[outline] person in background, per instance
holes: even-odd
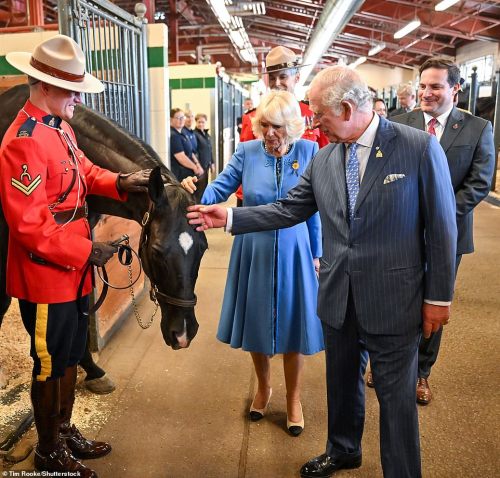
[[[182,131],[187,136],[190,141],[192,146],[192,150],[195,155],[198,156],[198,150],[197,139],[194,133],[195,123],[194,114],[189,110],[184,111],[185,116],[185,120],[184,127]]]
[[[418,344],[422,333],[427,337],[448,322],[453,294],[456,241],[455,201],[445,154],[435,138],[421,131],[388,121],[373,112],[373,98],[356,71],[344,66],[334,66],[321,71],[311,82],[309,100],[317,122],[333,144],[319,151],[298,182],[285,198],[264,206],[235,208],[199,205],[188,207],[188,221],[200,230],[226,226],[226,230],[236,235],[293,226],[319,211],[322,219],[323,247],[319,277],[318,314],[323,324],[325,347],[328,412],[328,438],[324,453],[306,463],[299,472],[303,478],[328,478],[338,470],[358,468],[362,462],[362,439],[365,417],[365,391],[363,376],[369,355],[380,409],[380,449],[384,478],[421,478],[421,466],[416,393]]]
[[[215,166],[213,158],[211,138],[208,132],[207,126],[208,116],[200,113],[195,116],[196,126],[194,130],[198,146],[198,155],[199,161],[205,173],[199,179],[197,187],[200,198],[208,184],[209,171],[212,175],[215,173]]]
[[[251,111],[254,111],[253,100],[250,98],[245,98],[244,102],[243,103],[243,113],[242,117],[238,117],[237,120],[237,128],[238,134],[240,137],[242,128],[243,116],[247,114]]]
[[[373,110],[382,117],[387,118],[387,108],[384,100],[380,98],[374,98],[373,103]]]
[[[299,435],[305,426],[300,398],[304,360],[304,356],[323,351],[323,337],[316,311],[319,259],[322,254],[322,239],[319,215],[314,213],[307,220],[285,230],[249,233],[235,238],[231,255],[217,338],[235,348],[240,348],[251,353],[258,382],[258,388],[249,412],[249,418],[254,421],[263,418],[272,395],[270,368],[270,357],[282,353],[286,388],[287,414],[287,428],[293,436]],[[297,183],[318,149],[317,143],[300,139],[305,127],[298,104],[293,95],[285,91],[273,91],[264,97],[258,107],[253,121],[255,134],[259,139],[241,143],[227,166],[206,189],[201,202],[206,205],[226,201],[241,183],[246,191],[245,200],[248,205],[259,205],[285,197],[290,189]],[[188,178],[181,183],[187,190],[194,192],[196,179]]]
[[[172,172],[179,181],[193,174],[201,176],[204,172],[196,156],[193,152],[192,143],[183,130],[185,125],[185,116],[183,110],[179,108],[173,108],[170,113],[171,132],[170,145],[171,167]]]
[[[455,107],[454,100],[460,88],[460,72],[458,66],[451,61],[440,58],[430,58],[419,67],[420,81],[418,91],[420,105],[419,109],[403,115],[391,118],[392,121],[413,127],[427,132],[437,138],[446,155],[455,195],[458,233],[456,268],[457,272],[463,254],[469,254],[474,251],[473,238],[473,210],[488,195],[493,175],[495,163],[495,150],[493,140],[492,126],[490,122]],[[425,406],[433,399],[428,380],[432,367],[437,359],[443,330],[439,329],[428,338],[422,338],[419,346],[418,367],[417,402]]]
[[[397,91],[397,95],[400,107],[395,109],[390,112],[389,117],[391,118],[398,115],[410,112],[415,108],[416,104],[416,95],[414,90],[411,84],[404,84],[399,87]]]
[[[0,149],[0,199],[9,231],[9,244],[7,262],[7,294],[18,299],[22,321],[31,339],[31,355],[33,362],[31,397],[38,440],[34,456],[35,470],[46,472],[57,472],[57,476],[78,476],[84,478],[96,478],[96,473],[77,460],[103,457],[111,451],[110,444],[86,439],[71,421],[74,402],[78,363],[84,352],[87,338],[89,295],[92,289],[92,278],[87,265],[103,266],[117,250],[117,246],[109,242],[92,242],[87,215],[86,194],[106,196],[118,200],[125,200],[129,192],[147,191],[150,170],[127,174],[117,174],[94,165],[78,147],[74,133],[68,122],[73,116],[75,107],[81,103],[81,93],[101,93],[105,87],[97,78],[85,72],[85,56],[79,45],[67,36],[57,35],[40,43],[32,53],[14,52],[7,54],[6,59],[13,66],[28,76],[30,96],[5,134]]]

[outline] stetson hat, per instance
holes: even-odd
[[[85,57],[79,45],[70,37],[63,35],[57,35],[37,45],[33,53],[23,52],[11,52],[6,55],[6,60],[13,66],[22,72],[38,80],[67,90],[86,93],[101,93],[104,89],[103,84],[94,76],[85,72]]]
[[[271,49],[267,55],[265,60],[266,66],[265,71],[261,74],[267,74],[289,69],[294,68],[300,68],[307,65],[300,65],[296,54],[290,49],[282,46],[278,46]]]

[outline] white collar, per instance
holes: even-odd
[[[453,108],[453,106],[444,113],[437,117],[436,118],[436,119],[440,125],[444,128],[448,119],[449,115],[450,115]],[[426,126],[433,117],[427,113],[423,111],[425,122]]]
[[[363,133],[356,141],[357,144],[366,147],[371,148],[373,145],[380,121],[380,118],[378,114],[374,113],[371,122]]]

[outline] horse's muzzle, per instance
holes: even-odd
[[[162,333],[166,344],[172,347],[172,349],[177,350],[189,347],[192,339],[196,336],[199,327],[194,313],[194,309],[188,309],[184,308],[180,309],[173,306],[161,304],[162,313],[161,326]]]

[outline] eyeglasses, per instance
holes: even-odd
[[[174,119],[179,120],[184,120],[185,118],[185,116],[174,116]]]

